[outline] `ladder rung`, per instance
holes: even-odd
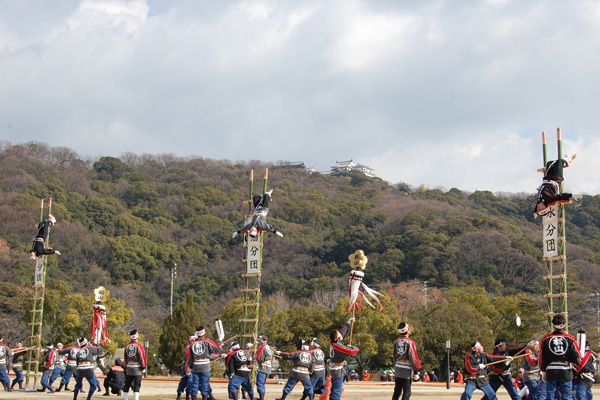
[[[36,301],[40,301],[44,299],[44,297],[34,297],[33,300]]]
[[[545,296],[543,297],[547,298],[563,298],[567,297],[567,293],[561,293],[553,294],[555,293],[551,293],[543,295]]]
[[[261,304],[257,303],[244,303],[241,305],[245,306],[252,307],[257,307]]]
[[[568,312],[559,312],[561,313],[547,312],[549,313],[545,313],[544,316],[549,317],[551,317],[557,315],[562,315],[566,317],[568,316]]]
[[[41,284],[43,285],[34,285],[31,287],[35,289],[42,288],[46,285]]]
[[[558,255],[560,256],[544,257],[543,261],[553,261],[562,260],[566,259],[566,256],[562,255]]]
[[[558,221],[556,221],[560,223],[565,222],[565,218],[558,218]]]
[[[40,322],[36,323],[29,323],[26,325],[33,326],[40,326],[43,324]]]
[[[239,319],[239,322],[257,322],[260,320],[256,319],[245,319],[241,318],[243,319]]]
[[[41,313],[44,311],[42,310],[29,310],[30,313]]]
[[[259,273],[246,273],[242,274],[242,277],[246,278],[247,277],[260,277],[261,275],[260,271]]]
[[[260,290],[260,288],[253,288],[249,289],[241,289],[241,292],[259,292]]]
[[[557,275],[548,275],[543,277],[543,279],[547,280],[554,279],[566,279],[566,274],[561,274]]]

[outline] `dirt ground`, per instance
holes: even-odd
[[[346,383],[343,400],[390,400],[393,392],[393,383],[385,383],[371,382],[369,383]],[[420,400],[440,400],[451,399],[458,400],[464,389],[464,385],[453,385],[447,390],[445,384],[421,384],[413,384],[411,399]],[[156,380],[148,379],[143,381],[141,389],[140,399],[176,399],[177,380]],[[73,392],[47,393],[41,393],[29,391],[18,391],[8,392],[0,391],[0,399],[38,399],[42,398],[61,399],[73,399]],[[210,382],[216,399],[227,399],[227,384],[222,381]],[[273,400],[281,396],[283,385],[279,384],[268,384],[266,390],[266,400]],[[303,392],[300,383],[286,399],[293,400],[298,400]],[[510,400],[510,396],[501,387],[498,393],[498,400]],[[123,398],[112,395],[103,397],[100,392],[96,392],[92,397],[97,400],[105,398]],[[593,394],[597,399],[600,394],[600,386],[593,387]],[[476,391],[473,399],[480,399],[483,393]],[[78,397],[79,400],[87,400],[87,393]],[[87,391],[88,386],[86,381],[83,389]],[[134,398],[130,392],[130,399]]]

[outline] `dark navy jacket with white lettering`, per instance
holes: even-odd
[[[567,334],[562,330],[558,329],[542,338],[541,349],[539,358],[541,371],[546,373],[546,381],[567,382],[572,380],[572,370],[571,363],[576,367],[580,365],[581,359],[579,348],[573,336]]]
[[[250,377],[251,371],[248,367],[250,361],[248,356],[244,350],[239,349],[233,351],[228,354],[227,359],[227,370],[230,376],[237,375],[243,378],[247,378]]]
[[[134,342],[136,341],[130,343],[125,347],[123,365],[127,376],[137,376],[142,375],[143,369],[147,368],[147,362],[145,352],[143,346],[138,342]]]
[[[309,351],[315,360],[315,363],[313,368],[313,372],[311,373],[311,377],[326,377],[325,364],[325,356],[323,351],[319,348],[315,348],[310,350]]]
[[[502,363],[494,364],[490,366],[491,370],[490,381],[503,382],[512,379],[512,363],[509,362],[508,365],[506,363]],[[504,352],[499,351],[497,346],[492,353],[492,355],[507,356],[513,357],[523,352],[527,345],[516,347],[506,347]]]
[[[210,372],[211,368],[210,361],[213,353],[222,353],[222,348],[220,344],[218,345],[206,338],[201,338],[192,342],[190,348],[189,356],[187,361],[186,372],[191,368],[193,373]]]
[[[313,356],[309,351],[303,350],[298,350],[292,353],[281,352],[282,359],[293,360],[293,366],[289,376],[302,381],[310,379],[310,371],[314,369],[315,360]]]
[[[77,370],[77,354],[79,350],[79,346],[70,346],[68,347],[61,349],[63,350],[58,350],[58,354],[63,355],[67,354],[66,367],[66,371],[72,372],[76,372]]]
[[[506,359],[505,356],[492,355],[484,353],[477,354],[475,351],[472,351],[465,356],[465,383],[469,383],[481,387],[489,384],[487,377],[487,367],[479,368],[479,364],[485,364]]]
[[[78,377],[86,377],[84,378],[92,377],[94,374],[95,363],[97,356],[101,354],[103,350],[100,346],[88,345],[79,348],[76,355],[77,359],[77,373]]]
[[[6,370],[11,360],[12,354],[11,350],[8,346],[4,344],[0,344],[0,370]]]
[[[580,384],[584,385],[588,389],[592,387],[595,381],[594,377],[597,367],[596,358],[591,352],[587,352],[583,358],[577,370],[573,380],[573,384]]]
[[[359,349],[355,346],[346,346],[341,341],[330,343],[329,373],[330,372],[331,379],[337,379],[345,376],[346,372],[343,363],[347,356],[358,353]],[[344,339],[346,338],[349,333],[350,324],[346,324],[340,331]]]
[[[394,376],[397,378],[408,379],[412,379],[412,372],[421,368],[421,366],[414,341],[406,335],[401,335],[394,343],[394,359],[395,367]]]

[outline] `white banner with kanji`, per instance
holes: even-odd
[[[559,240],[558,242],[559,235],[558,212],[558,205],[549,206],[549,212],[543,216],[543,257],[555,257],[559,255]]]

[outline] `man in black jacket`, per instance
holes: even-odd
[[[578,346],[574,337],[564,332],[566,321],[565,316],[558,314],[552,318],[552,323],[555,330],[543,338],[541,342],[541,350],[539,360],[542,378],[546,383],[546,394],[541,389],[538,393],[539,399],[554,399],[557,390],[560,392],[561,400],[571,400],[572,378],[573,380],[572,367],[577,368],[581,363],[581,358]]]
[[[120,358],[116,358],[114,364],[114,365],[108,372],[104,381],[104,387],[106,391],[103,396],[110,396],[109,390],[114,394],[116,394],[120,396],[123,389],[125,378],[125,372],[122,366],[122,361]]]

